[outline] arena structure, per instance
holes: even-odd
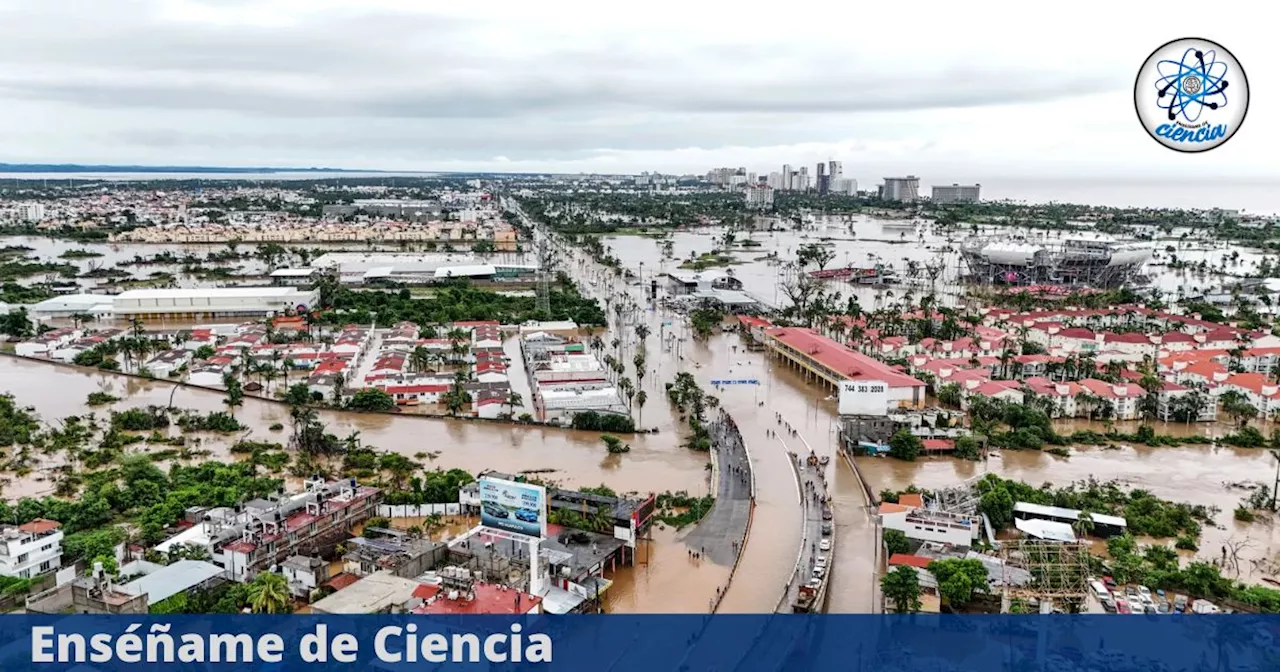
[[[1035,241],[1018,238],[979,237],[965,240],[959,248],[970,281],[985,284],[1022,285],[1045,284],[1112,288],[1139,282],[1141,268],[1153,255],[1154,247],[1152,243],[1077,239]]]

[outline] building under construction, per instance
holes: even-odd
[[[961,257],[970,281],[982,284],[1021,285],[1050,284],[1102,288],[1113,288],[1139,282],[1141,268],[1152,256],[1154,249],[1150,243],[1071,239],[1034,241],[1024,238],[998,237],[979,237],[966,240],[960,246]]]

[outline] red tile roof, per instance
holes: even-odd
[[[360,580],[359,576],[343,572],[335,576],[325,584],[337,591],[346,588]]]
[[[886,382],[890,387],[923,387],[924,383],[910,376],[897,372],[888,365],[875,359],[852,350],[830,339],[804,328],[779,328],[767,330],[767,335],[805,354],[822,365],[848,380],[878,380]]]
[[[45,534],[61,527],[61,522],[40,518],[36,518],[18,527],[19,530],[25,533],[37,535]]]
[[[932,560],[927,558],[910,554],[898,553],[894,553],[888,560],[889,566],[901,565],[913,567],[919,569],[927,569]]]

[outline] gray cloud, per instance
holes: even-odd
[[[630,34],[622,25],[609,34],[579,33],[553,22],[533,26],[504,19],[497,9],[491,19],[363,9],[356,3],[343,12],[300,12],[279,26],[173,20],[158,12],[165,0],[70,1],[55,3],[0,2],[0,62],[0,123],[6,106],[46,110],[105,146],[223,154],[246,148],[291,154],[330,152],[334,164],[351,155],[470,159],[497,156],[570,160],[604,149],[628,151],[831,142],[875,129],[874,113],[983,107],[1053,100],[1121,89],[1130,85],[1128,72],[1022,67],[980,59],[968,65],[886,62],[884,55],[851,43],[713,42]]]

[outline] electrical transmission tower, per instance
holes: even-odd
[[[551,319],[550,298],[550,291],[552,255],[545,236],[539,239],[537,252],[538,260],[536,299],[535,309],[547,319]]]

